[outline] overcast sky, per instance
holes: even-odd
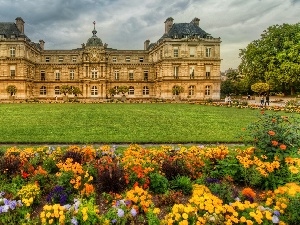
[[[25,22],[25,33],[33,42],[37,42],[41,39],[45,41],[45,49],[72,49],[81,47],[81,43],[86,43],[88,38],[92,36],[93,20],[96,24],[97,36],[111,48],[130,50],[143,49],[143,42],[148,39],[152,42],[156,42],[164,33],[164,22],[168,17],[172,17],[175,23],[184,23],[189,22],[195,17],[200,18],[200,27],[215,38],[221,37],[221,71],[231,68],[237,68],[240,62],[239,55],[239,49],[245,48],[252,41],[260,38],[260,34],[271,25],[287,23],[294,24],[300,21],[300,0],[0,0],[0,22],[15,22],[15,17],[22,17]]]

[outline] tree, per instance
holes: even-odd
[[[119,86],[117,90],[118,93],[122,92],[121,93],[123,94],[127,93],[129,90],[130,89],[126,86]]]
[[[300,23],[292,25],[288,24],[270,26],[267,30],[263,31],[260,39],[252,42],[244,49],[240,50],[241,63],[239,68],[243,75],[247,76],[247,80],[251,85],[260,81],[272,84],[271,87],[276,89],[280,88],[284,93],[286,89],[290,89],[290,93],[293,94],[296,86],[300,84]]]
[[[15,85],[10,85],[8,86],[7,86],[6,90],[10,95],[11,96],[15,95],[17,91],[17,89]]]
[[[259,82],[261,83],[256,83],[251,86],[251,90],[257,93],[259,93],[259,95],[260,95],[265,92],[268,92],[270,88],[268,84],[267,83],[263,83]]]
[[[111,96],[113,96],[117,94],[117,90],[114,88],[110,88],[108,91]]]
[[[174,85],[172,88],[172,94],[174,95],[178,95],[184,91],[184,88],[183,87],[178,85]]]
[[[71,89],[70,87],[70,92],[68,93],[72,92],[70,93],[75,95],[74,96],[78,97],[76,96],[80,94],[81,95],[82,95],[82,91],[77,87],[72,87]]]
[[[66,97],[66,93],[67,94],[71,93],[71,89],[70,86],[66,85],[62,85],[60,88],[60,92],[64,94]]]

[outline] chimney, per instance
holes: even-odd
[[[25,23],[21,17],[18,17],[14,20],[16,20],[16,25],[21,34],[24,34],[24,23]]]
[[[39,43],[42,50],[44,50],[44,46],[45,42],[43,40],[39,40]]]
[[[149,46],[150,42],[150,40],[146,40],[144,43],[144,50],[147,50]]]
[[[168,33],[170,30],[173,24],[173,20],[175,20],[171,17],[169,17],[169,19],[168,17],[164,23],[165,23],[165,33]]]
[[[200,19],[196,17],[190,22],[198,26],[199,28],[199,23]]]

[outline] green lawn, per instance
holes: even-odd
[[[246,126],[257,118],[259,114],[259,110],[229,108],[223,107],[203,106],[195,104],[161,104],[156,104],[0,104],[0,143],[24,143],[28,144],[39,143],[55,143],[64,144],[79,143],[83,144],[96,143],[202,143],[238,142],[240,141],[238,137],[242,128]]]

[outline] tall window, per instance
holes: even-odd
[[[208,85],[206,86],[205,87],[205,96],[210,96],[211,94],[211,87],[212,86]]]
[[[190,87],[189,85],[188,94],[188,95],[193,96],[191,95],[195,95],[195,87],[196,86],[192,85]]]
[[[210,79],[211,75],[211,70],[210,66],[206,66],[206,71],[205,76],[206,74],[206,79]]]
[[[144,81],[148,81],[148,71],[144,71]]]
[[[15,57],[16,55],[16,48],[14,47],[10,47],[10,57]]]
[[[70,80],[74,80],[75,78],[75,70],[74,69],[70,69],[70,73],[69,74],[70,76]]]
[[[58,60],[59,62],[63,62],[63,58],[64,60],[63,56],[59,56]]]
[[[46,79],[46,75],[45,71],[41,71],[40,73],[40,77],[41,81],[45,81]]]
[[[45,62],[50,62],[50,57],[48,56],[46,57],[45,58]]]
[[[211,47],[207,47],[206,50],[206,57],[211,57]]]
[[[125,60],[126,62],[130,62],[130,56],[126,56]]]
[[[197,48],[193,47],[190,47],[189,51],[190,49],[190,57],[195,57],[195,49]]]
[[[139,60],[139,62],[144,62],[144,58],[142,57],[140,57]]]
[[[173,55],[174,57],[178,57],[178,47],[174,47],[173,49],[174,53]]]
[[[11,78],[15,78],[16,74],[16,66],[12,65],[10,67],[10,76]]]
[[[112,60],[112,62],[117,62],[117,57],[113,57]]]
[[[134,80],[134,75],[133,70],[129,70],[129,80],[132,80],[130,81]]]
[[[119,80],[119,70],[115,70],[114,73],[115,80]]]
[[[46,95],[47,91],[46,92],[46,87],[44,86],[43,85],[40,89],[40,95]]]
[[[77,61],[77,57],[76,56],[72,56],[72,62],[76,63],[75,62]]]
[[[91,76],[92,79],[97,79],[98,75],[97,77],[97,72],[96,68],[93,68],[91,71],[92,75]]]
[[[55,95],[60,95],[61,94],[60,91],[60,87],[59,86],[55,86],[55,90],[54,88],[55,92]]]
[[[98,90],[97,86],[92,86],[91,91],[91,95],[94,96],[98,95]]]
[[[131,86],[129,88],[128,94],[130,95],[134,95],[134,88],[135,87]]]
[[[61,71],[57,70],[55,72],[55,80],[58,81],[60,80],[60,72]]]
[[[149,95],[149,88],[146,86],[144,86],[143,89],[143,95]]]
[[[189,68],[190,78],[190,79],[194,79],[195,75],[195,70],[193,66]]]
[[[174,68],[173,75],[175,79],[179,79],[179,66],[174,66]]]

